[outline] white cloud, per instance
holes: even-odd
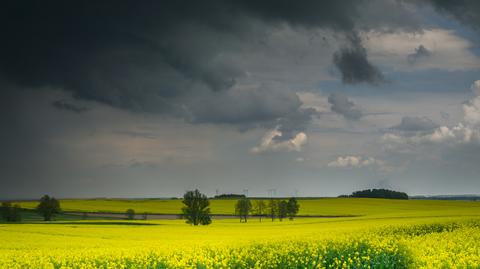
[[[251,148],[250,152],[253,154],[259,154],[267,152],[290,152],[294,151],[301,152],[302,148],[307,142],[307,135],[303,132],[298,133],[292,138],[285,140],[279,140],[282,136],[282,132],[280,132],[277,127],[276,129],[270,131],[266,133],[262,139],[260,144],[256,147]]]
[[[382,136],[381,140],[387,150],[396,150],[409,149],[414,150],[418,149],[417,146],[424,144],[435,144],[450,145],[467,144],[471,143],[480,144],[480,96],[477,96],[465,102],[462,106],[463,110],[463,120],[450,127],[448,126],[440,126],[427,133],[417,133],[416,135],[410,136],[403,133],[387,133]],[[472,85],[472,89],[476,89],[478,80]]]
[[[397,32],[387,33],[370,32],[365,34],[365,45],[369,51],[369,55],[373,62],[384,65],[392,66],[399,70],[406,71],[414,71],[422,69],[429,69],[460,70],[480,68],[480,59],[470,50],[475,46],[472,42],[462,37],[457,35],[455,31],[442,29],[425,29],[420,33]],[[428,58],[424,52],[425,57],[416,57],[414,61],[409,60],[409,55],[417,55],[420,47],[428,52]]]
[[[343,156],[345,157],[340,156],[334,161],[328,163],[328,167],[343,168],[358,168],[371,166],[376,165],[383,165],[383,161],[378,160],[372,157],[355,156],[351,155],[352,156]]]
[[[432,144],[438,143],[439,144],[463,144],[467,143],[478,142],[480,137],[480,130],[467,126],[462,123],[460,123],[452,127],[442,126],[438,127],[429,134],[423,134],[412,136],[405,136],[398,134],[387,133],[383,135],[381,140],[387,147],[387,149],[398,149],[404,146],[414,147],[418,145],[427,143]]]
[[[406,136],[399,134],[387,133],[382,136],[381,142],[386,150],[391,150],[399,152],[411,152],[424,150],[423,146],[431,145],[444,146],[450,146],[463,145],[472,143],[476,144],[480,144],[480,129],[469,126],[463,123],[459,123],[453,127],[441,126],[435,129],[432,133],[426,134],[419,134],[412,136]]]
[[[463,104],[462,106],[464,117],[465,122],[472,125],[480,125],[480,96],[476,96]],[[476,83],[480,81],[476,81],[474,85],[472,85],[472,89],[474,89],[474,87],[479,87],[480,83]],[[480,88],[476,88],[475,89],[476,90],[480,90]]]
[[[476,80],[473,84],[472,83],[471,90],[475,93],[473,94],[480,95],[480,80]]]

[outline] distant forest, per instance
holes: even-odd
[[[480,196],[478,195],[439,195],[427,196],[419,195],[417,196],[411,196],[410,199],[427,200],[454,200],[473,201],[480,201]]]
[[[345,197],[364,198],[375,198],[396,199],[409,199],[409,197],[406,193],[385,189],[369,189],[365,190],[357,191],[354,192],[350,195],[343,195],[339,197]]]
[[[217,199],[237,199],[246,198],[246,196],[242,194],[219,194],[221,195],[216,195],[212,198]]]

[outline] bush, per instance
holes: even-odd
[[[11,222],[17,222],[21,221],[21,209],[19,205],[18,204],[11,206],[13,205],[9,202],[3,202],[0,207],[1,217],[4,221]]]
[[[126,212],[126,216],[128,220],[134,220],[135,218],[135,211],[132,209],[128,209]]]

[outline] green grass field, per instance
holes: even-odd
[[[299,199],[300,209],[299,215],[324,216],[377,216],[379,215],[396,217],[405,216],[443,216],[466,215],[475,215],[480,213],[480,202],[468,201],[417,200],[396,200],[361,198],[320,198],[318,199]],[[114,199],[93,199],[91,200],[60,200],[63,211],[93,212],[108,212],[123,213],[129,208],[134,209],[138,213],[180,214],[182,205],[181,200],[164,200],[154,199],[136,200]],[[225,200],[211,200],[211,210],[212,214],[233,214],[236,200]],[[27,202],[19,202],[22,208],[26,208],[31,209],[35,208],[38,202],[29,201]]]

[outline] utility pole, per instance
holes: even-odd
[[[268,195],[271,197],[269,198],[274,198],[272,197],[276,196],[276,189],[274,188],[270,189],[268,189]]]

